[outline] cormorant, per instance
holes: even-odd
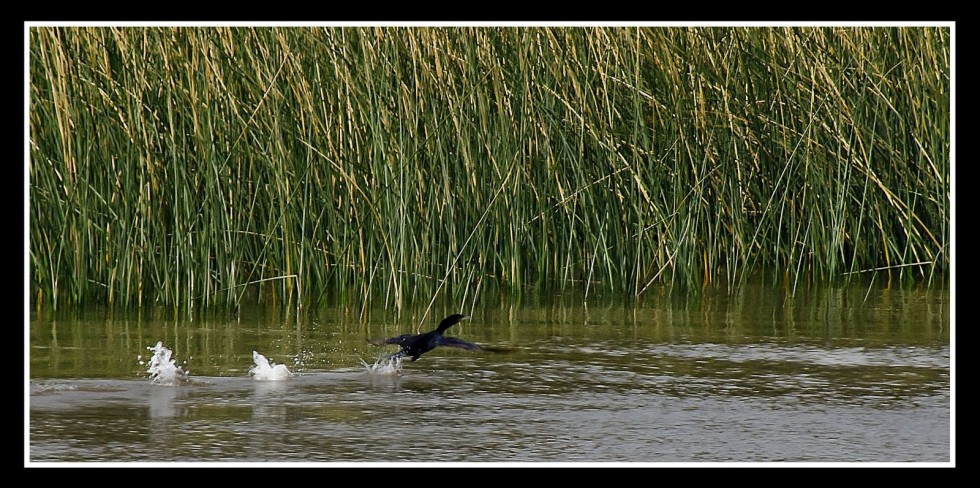
[[[419,334],[404,334],[399,336],[371,342],[376,345],[391,344],[398,344],[401,348],[399,352],[388,355],[392,359],[402,357],[411,357],[411,361],[416,361],[423,354],[439,346],[453,347],[467,350],[484,349],[480,345],[466,342],[454,337],[446,337],[441,335],[451,326],[468,317],[467,315],[453,314],[443,319],[435,330]]]

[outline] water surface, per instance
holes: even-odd
[[[734,295],[704,294],[694,297],[656,297],[637,302],[591,300],[585,307],[580,296],[461,310],[474,316],[448,332],[468,341],[509,348],[508,354],[438,348],[415,362],[405,362],[397,374],[370,373],[364,365],[395,349],[370,346],[367,339],[413,332],[420,312],[399,317],[381,310],[362,316],[342,308],[322,308],[314,312],[261,309],[198,317],[167,317],[157,310],[137,315],[90,311],[69,317],[34,314],[29,323],[29,352],[27,461],[32,463],[93,462],[235,462],[692,463],[759,462],[832,463],[951,463],[950,317],[948,291],[937,290],[836,289],[789,296],[783,291],[754,287]],[[188,381],[173,387],[151,382],[146,364],[157,341],[172,350],[176,364],[189,372]],[[286,381],[259,381],[249,376],[255,350],[294,373]],[[442,307],[426,322],[428,328],[456,308]]]

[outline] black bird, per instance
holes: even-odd
[[[443,319],[435,330],[419,334],[407,334],[371,342],[376,345],[395,344],[401,346],[400,351],[387,356],[391,359],[409,356],[414,363],[423,354],[439,346],[453,347],[467,350],[484,349],[480,345],[466,342],[454,337],[446,337],[442,334],[451,326],[468,317],[467,315],[453,314]]]

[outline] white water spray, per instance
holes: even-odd
[[[369,373],[383,375],[390,375],[400,373],[402,366],[401,362],[402,358],[400,355],[390,355],[381,357],[373,364],[369,364],[362,360],[361,361],[364,366]]]
[[[265,356],[264,356],[253,350],[253,361],[256,365],[248,371],[250,376],[257,380],[264,381],[280,381],[288,379],[292,374],[284,364],[278,364],[272,365]]]
[[[172,351],[162,345],[162,340],[153,347],[146,348],[154,353],[149,362],[149,366],[147,371],[150,375],[151,381],[155,384],[166,386],[176,386],[187,381],[189,373],[178,366],[172,356]],[[141,365],[145,363],[141,360],[139,362]]]

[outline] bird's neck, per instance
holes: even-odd
[[[434,332],[441,335],[442,334],[452,326],[454,324],[449,324],[447,325],[440,325]]]

